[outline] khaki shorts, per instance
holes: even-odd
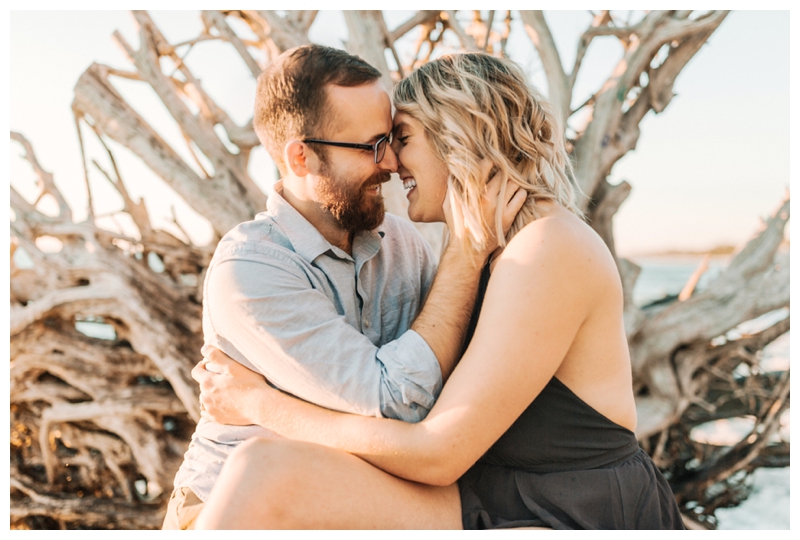
[[[162,530],[190,530],[195,528],[195,523],[204,504],[189,487],[181,487],[174,490],[171,496],[162,528]]]

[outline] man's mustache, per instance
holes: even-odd
[[[362,189],[362,193],[374,186],[377,185],[388,182],[392,176],[386,172],[382,172],[372,176],[363,184]]]

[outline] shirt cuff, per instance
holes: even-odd
[[[427,342],[416,331],[408,330],[399,338],[381,347],[376,355],[382,363],[385,371],[384,384],[382,384],[380,400],[382,413],[385,417],[398,419],[409,422],[416,422],[422,420],[433,406],[442,389],[442,374],[438,360]]]

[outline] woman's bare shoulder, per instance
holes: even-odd
[[[560,208],[528,224],[513,237],[499,257],[498,265],[504,261],[511,262],[522,271],[553,273],[563,279],[578,280],[585,285],[596,283],[606,286],[611,282],[615,283],[619,281],[619,276],[614,259],[606,245],[600,237],[589,225],[566,209]]]
[[[504,251],[505,256],[523,257],[547,254],[554,255],[573,255],[587,251],[608,251],[602,240],[593,229],[581,219],[564,208],[559,207],[550,210],[546,215],[529,223],[518,232],[511,240]]]

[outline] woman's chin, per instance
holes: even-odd
[[[445,218],[443,212],[432,212],[429,208],[427,212],[422,207],[425,205],[421,205],[415,200],[409,204],[407,211],[408,216],[410,220],[416,223],[445,223]]]
[[[431,221],[422,213],[416,211],[411,205],[408,209],[408,216],[410,220],[416,223],[427,223]]]
[[[445,220],[443,216],[440,218],[433,216],[421,216],[408,212],[409,219],[413,222],[418,223],[445,223]]]

